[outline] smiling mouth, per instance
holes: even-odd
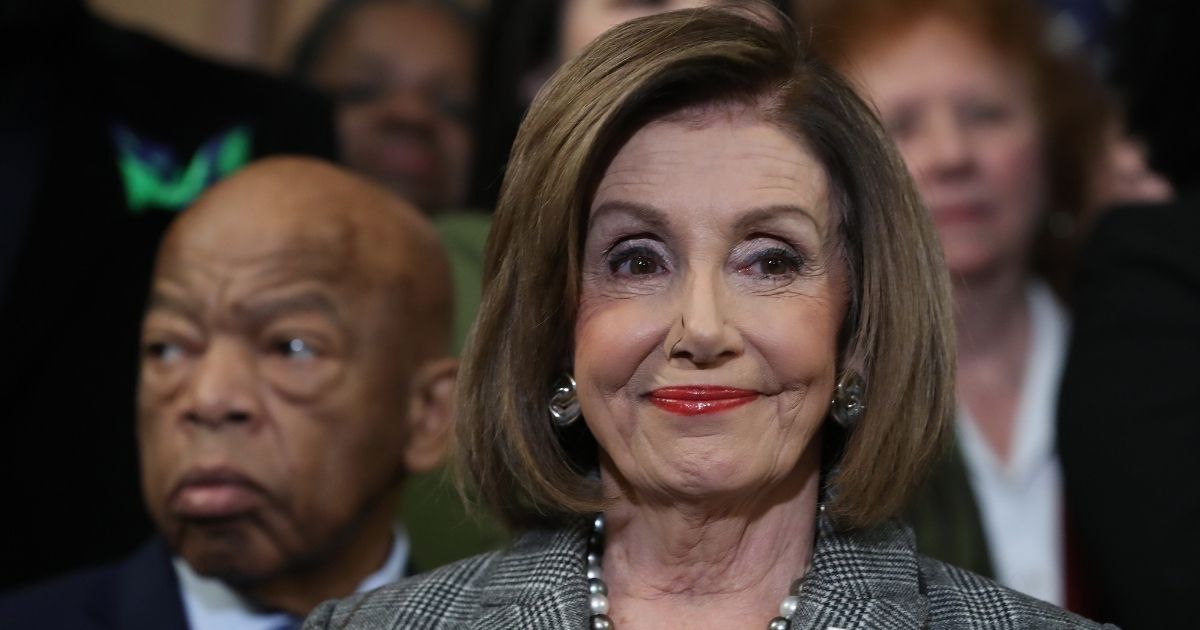
[[[674,414],[691,416],[723,412],[752,402],[760,396],[759,392],[745,389],[715,386],[687,386],[683,387],[667,387],[654,390],[647,397],[650,403],[663,410]]]

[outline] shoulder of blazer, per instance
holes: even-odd
[[[840,531],[821,516],[811,566],[801,588],[801,602],[791,620],[793,629],[815,630],[831,628],[887,628],[891,630],[937,630],[1026,629],[1093,630],[1100,626],[998,585],[984,577],[917,555],[910,530],[896,521],[861,530]],[[306,630],[326,628],[445,630],[451,628],[520,628],[533,630],[581,627],[587,615],[584,561],[588,524],[583,520],[563,530],[529,532],[510,550],[474,557],[363,595],[321,605],[307,621]]]
[[[560,628],[579,625],[586,616],[586,584],[583,569],[587,530],[585,521],[581,520],[560,530],[537,530],[526,533],[509,549],[468,558],[370,592],[323,604],[311,614],[304,628],[374,628],[435,629],[487,627]]]
[[[937,560],[921,556],[920,565],[926,595],[928,599],[931,630],[967,628],[1074,630],[1098,630],[1102,628],[1115,630],[1115,626],[1098,624],[1045,602],[1002,586],[989,579]]]
[[[156,537],[122,561],[76,572],[0,597],[0,618],[16,627],[33,627],[47,629],[112,630],[186,630],[187,623],[170,556],[164,541]]]

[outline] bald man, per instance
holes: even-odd
[[[448,265],[434,230],[416,209],[384,189],[322,162],[298,158],[276,158],[253,164],[211,190],[173,224],[160,247],[143,327],[137,426],[145,502],[160,535],[125,562],[65,578],[0,600],[0,626],[51,628],[162,628],[275,630],[294,627],[318,602],[382,585],[403,575],[407,562],[407,536],[394,520],[404,477],[439,465],[448,440],[456,362],[447,355],[451,303]],[[103,514],[94,514],[86,527],[104,527]]]

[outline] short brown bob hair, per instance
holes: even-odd
[[[826,505],[842,527],[873,525],[897,512],[934,457],[940,454],[953,409],[953,337],[948,282],[938,241],[904,166],[874,115],[841,77],[807,53],[787,18],[765,8],[713,8],[681,10],[635,20],[607,32],[556,74],[537,96],[518,134],[486,250],[485,283],[480,312],[463,358],[458,409],[459,467],[480,496],[507,525],[515,529],[558,524],[573,516],[604,510],[599,481],[584,462],[595,461],[597,445],[590,435],[574,438],[553,428],[547,408],[551,386],[569,364],[580,291],[580,263],[591,196],[611,157],[636,130],[653,120],[697,108],[727,105],[775,125],[805,145],[825,168],[837,217],[827,238],[835,239],[849,280],[849,305],[839,340],[839,370],[858,370],[867,384],[866,412],[839,449],[835,461],[824,461]]]

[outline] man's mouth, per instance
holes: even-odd
[[[182,517],[190,519],[219,519],[239,516],[252,512],[263,500],[263,489],[247,476],[229,467],[194,468],[182,477],[170,494],[169,504],[173,512]]]

